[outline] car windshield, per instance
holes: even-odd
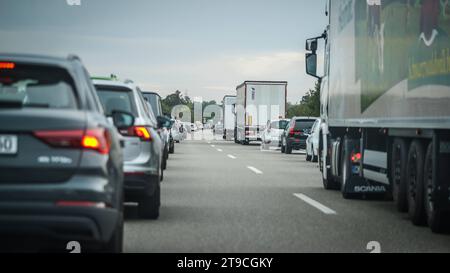
[[[288,120],[282,120],[278,121],[275,121],[271,123],[271,128],[274,129],[282,129],[286,128],[286,127],[289,122]]]
[[[154,115],[156,116],[154,117],[161,116],[162,116],[162,111],[160,103],[160,98],[157,94],[151,93],[143,93],[144,98],[146,98],[150,105]]]
[[[6,104],[19,107],[34,107],[58,109],[77,109],[77,102],[74,85],[72,79],[65,69],[47,66],[11,64],[11,69],[0,69],[0,104]]]
[[[119,111],[123,111],[131,113],[135,115],[137,114],[136,108],[133,102],[133,95],[131,90],[126,88],[116,88],[104,86],[96,86],[98,95],[104,108],[106,115],[111,115],[113,110]]]
[[[315,122],[315,120],[310,120],[306,119],[308,120],[296,120],[295,126],[295,130],[311,130],[311,129]]]

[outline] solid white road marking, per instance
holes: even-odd
[[[254,167],[250,166],[248,166],[246,167],[255,173],[258,174],[263,174],[263,172]]]
[[[230,155],[227,155],[228,157],[232,159],[236,159],[236,157],[232,155],[228,154]]]
[[[212,145],[210,146],[214,148],[215,146],[216,145]]]
[[[300,199],[312,206],[316,208],[324,213],[329,215],[333,215],[337,214],[337,212],[333,210],[314,200],[303,194],[299,193],[294,193],[294,197],[295,196]]]
[[[221,149],[217,149],[218,152],[223,152],[223,150]]]

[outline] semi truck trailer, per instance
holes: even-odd
[[[226,140],[234,140],[235,126],[235,112],[236,96],[225,96],[223,100],[223,127],[224,125],[223,134],[223,139]]]
[[[268,120],[281,119],[285,118],[286,113],[287,83],[286,81],[247,81],[236,87],[236,103],[235,110],[236,114],[235,131],[235,142],[246,145],[253,141],[261,141],[261,134],[264,130]]]
[[[328,1],[326,14],[329,18],[329,24],[322,35],[306,40],[306,73],[317,78],[321,84],[321,122],[319,147],[320,167],[325,189],[340,189],[344,198],[358,198],[365,195],[382,195],[394,200],[398,210],[407,213],[415,225],[428,225],[435,233],[448,230],[450,202],[450,1],[428,0],[410,1],[388,0],[340,0]],[[318,59],[324,59],[323,71],[318,71]]]

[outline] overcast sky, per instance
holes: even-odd
[[[116,74],[121,78],[131,78],[144,89],[158,92],[164,96],[178,89],[192,97],[201,96],[205,100],[221,100],[225,94],[234,94],[236,86],[246,80],[279,80],[288,81],[288,100],[295,103],[314,83],[314,79],[305,75],[304,52],[305,39],[318,35],[325,29],[327,18],[324,14],[326,0],[81,0],[81,6],[69,6],[65,0],[0,0],[0,52],[31,53],[64,56],[70,53],[79,54],[92,76]]]

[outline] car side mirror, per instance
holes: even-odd
[[[131,113],[123,111],[115,110],[113,110],[111,114],[112,120],[113,120],[113,124],[119,129],[126,129],[133,126],[135,122],[135,118]]]
[[[317,39],[313,39],[315,38],[311,39],[308,39],[306,42],[306,47],[305,47],[307,51],[312,51],[314,53],[316,52],[318,47],[318,43]]]

